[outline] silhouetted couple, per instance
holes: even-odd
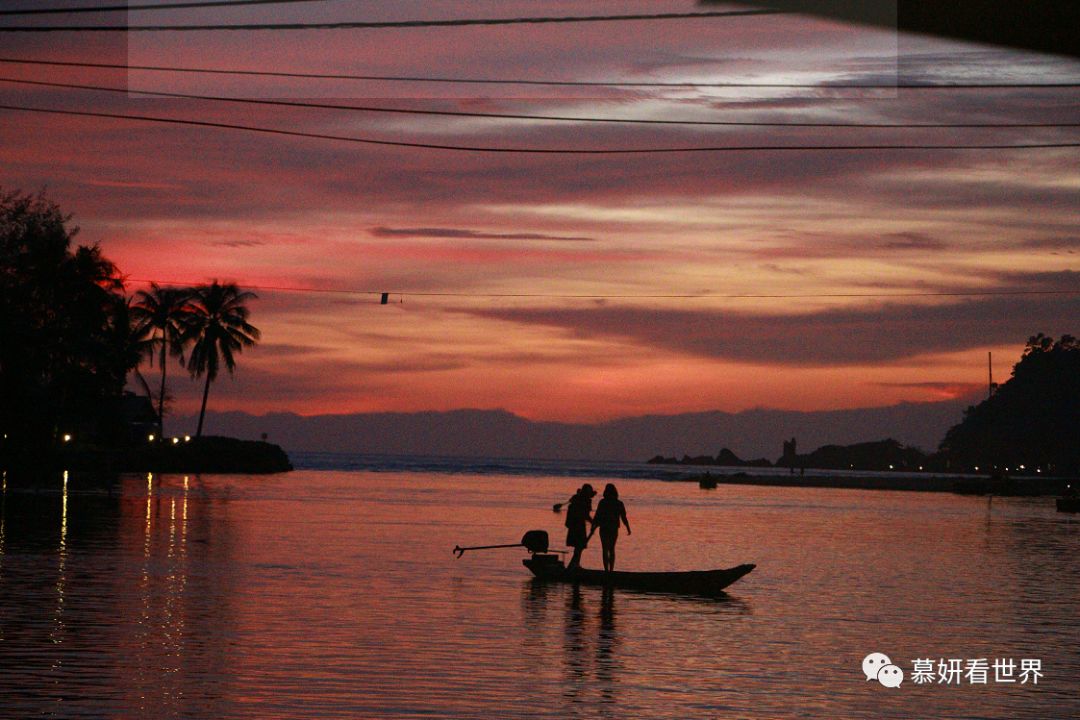
[[[620,523],[625,524],[629,536],[631,531],[627,518],[624,504],[618,499],[618,491],[612,483],[606,485],[603,495],[597,506],[595,514],[592,514],[592,499],[597,494],[590,484],[585,483],[569,502],[565,524],[568,530],[566,544],[574,549],[567,567],[569,571],[579,567],[582,554],[593,534],[599,529],[601,539],[604,571],[614,571],[615,559],[615,548],[618,538]],[[587,533],[587,526],[591,523],[592,528]]]

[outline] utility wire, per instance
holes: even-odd
[[[969,144],[965,145],[927,144],[896,145],[892,144],[857,145],[768,145],[597,149],[575,148],[536,148],[459,145],[387,140],[306,132],[209,121],[143,115],[69,110],[0,104],[0,109],[59,115],[104,118],[237,130],[284,136],[331,140],[372,145],[483,153],[565,155],[638,155],[711,152],[716,153],[728,152],[843,151],[938,150],[947,151],[970,150],[1005,150],[1071,148],[1080,147],[1080,142],[1004,144]]]
[[[1080,122],[1064,123],[1035,122],[1017,123],[874,123],[750,121],[707,121],[629,118],[593,117],[416,109],[349,105],[308,101],[290,101],[206,95],[105,86],[39,81],[0,76],[0,82],[37,86],[209,101],[313,109],[325,109],[375,113],[543,121],[618,124],[635,124],[679,126],[790,127],[819,128],[882,128],[905,129],[934,128],[1063,128],[1080,127]]]
[[[68,31],[91,32],[165,31],[269,30],[348,29],[429,28],[476,26],[492,26],[526,24],[554,24],[622,21],[650,21],[739,17],[787,14],[783,11],[762,9],[761,10],[715,11],[684,13],[624,14],[614,15],[568,16],[549,16],[506,18],[467,18],[436,20],[315,22],[309,23],[266,23],[183,25],[168,24],[156,25],[128,25],[12,26],[0,27],[0,32],[22,32],[35,33]]]
[[[518,85],[527,86],[639,88],[754,88],[777,89],[916,89],[921,90],[944,89],[1008,89],[1079,88],[1080,82],[1027,83],[943,83],[939,84],[899,82],[889,84],[819,83],[689,82],[656,82],[589,81],[481,78],[468,78],[437,76],[338,74],[265,71],[233,69],[99,63],[0,57],[0,63],[50,66],[205,74],[306,79],[407,82],[422,83]]]
[[[380,296],[387,292],[392,295],[424,297],[509,298],[558,299],[788,299],[899,298],[948,297],[975,297],[1049,295],[1080,295],[1079,290],[940,291],[893,293],[802,293],[792,294],[770,293],[731,293],[641,294],[571,294],[549,293],[507,293],[444,291],[401,291],[337,289],[268,285],[252,285],[244,284],[244,288],[256,290],[362,296]],[[123,278],[128,282],[148,284],[153,283],[164,286],[182,286],[194,284],[188,282],[143,278]]]
[[[327,2],[328,0],[195,0],[188,2],[164,3],[160,4],[89,6],[46,8],[33,8],[0,10],[0,16],[16,16],[50,14],[70,14],[108,12],[148,11],[195,8],[218,7],[276,4],[290,4],[320,2]]]

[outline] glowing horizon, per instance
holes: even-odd
[[[210,410],[292,411],[300,414],[498,408],[535,420],[599,421],[631,415],[761,407],[798,410],[855,408],[961,397],[986,386],[986,352],[994,352],[996,379],[1004,381],[1031,333],[1077,333],[1080,281],[1076,211],[1080,182],[1076,150],[798,152],[630,156],[490,155],[341,144],[200,128],[1,111],[5,189],[44,187],[82,229],[76,242],[95,242],[131,278],[197,283],[215,278],[251,285],[395,294],[387,307],[375,296],[262,290],[251,310],[265,342],[241,357],[235,381],[222,378],[211,391]],[[870,123],[1075,122],[1078,90],[914,91],[503,88],[341,83],[4,64],[0,76],[130,87],[130,96],[0,84],[5,103],[131,114],[164,115],[328,133],[451,144],[594,148],[764,144],[1076,142],[1076,128],[940,129],[619,126],[355,113],[147,98],[138,89],[283,98],[339,98],[392,107],[589,116]],[[793,16],[715,21],[372,32],[139,34],[137,41],[99,36],[11,37],[8,55],[29,58],[406,75],[715,81],[746,77],[761,82],[880,81],[905,77],[1015,82],[1080,78],[1080,61],[917,38],[896,38],[893,34]],[[198,389],[170,367],[176,413],[197,407]],[[441,16],[450,10],[416,4],[372,16]],[[528,3],[481,4],[476,15],[525,13]],[[312,9],[259,8],[263,16],[291,19]],[[565,0],[557,9],[573,15],[597,4]],[[693,0],[665,0],[665,10],[693,10]],[[761,297],[663,298],[695,294]],[[657,5],[629,1],[629,11]]]

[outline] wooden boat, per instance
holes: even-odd
[[[1076,513],[1080,512],[1080,497],[1063,497],[1056,500],[1057,512],[1063,512]]]
[[[541,580],[606,586],[647,591],[709,595],[717,594],[753,570],[756,566],[752,564],[744,564],[732,568],[702,571],[652,572],[605,571],[581,568],[567,570],[558,556],[551,554],[535,554],[521,562]]]

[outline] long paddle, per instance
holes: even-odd
[[[473,546],[467,547],[455,546],[452,552],[458,559],[463,555],[465,551],[472,550],[494,549],[520,547],[523,546],[523,543],[516,543],[512,544],[505,544],[481,546]]]
[[[541,530],[532,530],[525,533],[519,543],[463,547],[456,545],[452,552],[459,559],[467,550],[499,549],[503,548],[524,547],[531,553],[547,553],[549,549],[549,541],[548,532]]]
[[[561,511],[562,507],[571,501],[567,501],[564,503],[557,503],[552,506],[552,510],[557,513]]]

